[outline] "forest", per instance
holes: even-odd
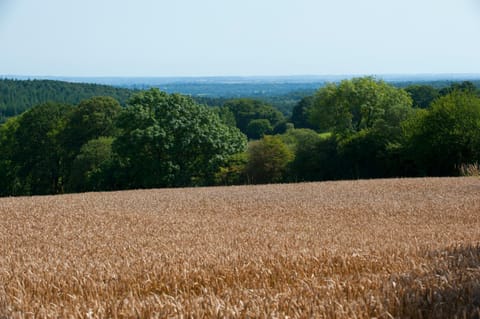
[[[449,83],[442,86],[420,83],[398,86],[370,77],[360,77],[324,85],[308,95],[292,93],[293,109],[281,111],[266,100],[247,98],[226,98],[210,99],[167,93],[155,88],[144,90],[131,90],[100,85],[72,84],[55,81],[25,81],[3,80],[0,92],[0,113],[4,122],[0,126],[0,196],[7,196],[72,193],[76,192],[149,188],[244,184],[282,183],[308,181],[402,177],[479,175],[480,157],[480,93],[476,83],[468,81]]]

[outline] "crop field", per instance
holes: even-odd
[[[480,318],[480,178],[432,178],[314,183],[277,185],[149,190],[0,199],[0,318],[232,318]]]

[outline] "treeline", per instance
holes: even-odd
[[[480,100],[477,88],[470,82],[455,83],[440,89],[427,85],[416,85],[401,89],[370,77],[365,77],[329,84],[303,99],[296,105],[290,118],[267,103],[250,99],[225,100],[220,107],[202,106],[189,97],[161,92],[156,89],[138,92],[129,98],[124,109],[113,97],[95,97],[82,100],[76,105],[53,102],[37,105],[18,116],[9,119],[0,126],[0,195],[5,196],[142,188],[307,181],[412,176],[455,176],[477,168],[480,161]]]
[[[103,85],[80,83],[72,83],[59,81],[45,80],[18,80],[0,79],[0,123],[4,122],[8,117],[19,115],[33,106],[51,101],[68,104],[77,104],[82,100],[96,96],[110,96],[114,98],[124,105],[134,91],[127,89],[119,88]]]
[[[122,109],[118,101],[110,97],[95,97],[82,101],[75,107],[60,103],[48,103],[35,106],[19,116],[10,119],[0,127],[0,195],[25,195],[139,188],[173,187],[214,184],[215,174],[230,156],[245,150],[246,138],[238,129],[223,124],[217,114],[210,108],[196,104],[191,98],[179,95],[170,95],[153,89],[138,93],[129,100],[127,107]]]
[[[231,165],[222,168],[222,177],[225,183],[257,183],[393,177],[438,176],[453,176],[479,173],[480,151],[480,101],[478,89],[470,82],[454,83],[447,87],[436,89],[429,85],[416,85],[401,89],[369,77],[365,77],[330,84],[318,90],[315,95],[304,98],[294,109],[285,133],[274,136],[265,136],[260,140],[250,143],[245,155],[233,158]]]

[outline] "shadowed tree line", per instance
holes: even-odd
[[[226,100],[220,107],[206,107],[185,96],[165,93],[155,89],[138,92],[129,98],[124,108],[114,97],[94,97],[82,100],[74,106],[56,102],[40,104],[0,125],[0,194],[6,196],[142,188],[308,181],[409,176],[453,176],[461,174],[464,166],[478,167],[480,159],[480,101],[476,87],[469,82],[457,83],[441,89],[418,85],[400,89],[370,77],[365,77],[329,84],[299,102],[288,119],[280,112],[266,103],[249,99]]]
[[[215,173],[228,156],[243,151],[246,143],[246,138],[238,129],[225,125],[211,109],[197,104],[190,98],[178,95],[170,95],[154,89],[136,94],[130,99],[127,107],[122,109],[118,101],[110,97],[97,97],[85,100],[75,107],[58,103],[48,103],[35,106],[21,115],[10,119],[0,127],[0,190],[2,195],[54,194],[68,192],[156,187],[171,187],[212,184]]]

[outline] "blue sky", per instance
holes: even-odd
[[[286,75],[449,73],[480,73],[480,0],[334,0],[109,0],[0,0],[0,74],[75,76],[169,76]]]

